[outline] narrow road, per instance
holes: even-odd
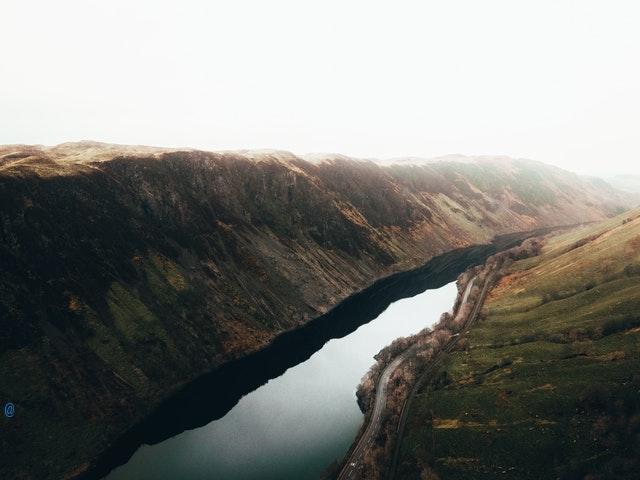
[[[432,360],[430,365],[422,374],[414,385],[408,396],[402,409],[398,425],[395,446],[390,468],[387,477],[388,480],[393,480],[397,469],[402,441],[408,415],[413,399],[424,383],[432,379],[433,374],[437,371],[438,365],[444,354],[449,353],[455,346],[459,340],[474,323],[477,319],[484,303],[487,293],[495,278],[495,273],[489,274],[475,303],[473,308],[460,331],[459,335],[454,335],[436,356]],[[477,277],[474,277],[469,283],[463,299],[466,301],[471,288]],[[463,303],[462,301],[458,311],[462,310]]]
[[[386,405],[388,383],[393,372],[410,356],[415,347],[410,347],[401,354],[394,358],[390,364],[384,369],[378,381],[376,389],[376,396],[373,409],[370,417],[368,425],[348,459],[338,477],[338,480],[359,479],[361,476],[363,465],[363,457],[366,452],[372,445],[381,427],[382,414]]]
[[[372,445],[381,427],[382,415],[386,405],[388,383],[392,374],[413,352],[416,348],[412,346],[396,357],[383,371],[378,381],[375,394],[376,396],[373,409],[367,426],[364,432],[358,441],[356,446],[351,453],[338,477],[338,480],[346,480],[362,478],[362,469],[364,465],[363,458],[366,452]],[[461,306],[465,303],[476,280],[475,276],[469,282],[463,295]],[[406,408],[403,408],[402,416],[404,416]],[[454,344],[450,340],[451,348]],[[457,340],[456,336],[452,340]],[[459,311],[463,308],[459,307]],[[405,403],[405,407],[409,404]],[[402,419],[400,424],[403,424]],[[445,350],[449,345],[448,343]]]
[[[414,351],[416,347],[412,346],[396,357],[383,371],[377,383],[375,401],[368,425],[344,465],[337,480],[354,480],[362,478],[364,464],[363,459],[367,449],[371,447],[381,427],[382,414],[386,405],[388,383],[392,374]],[[389,478],[393,478],[397,465],[400,447],[409,408],[416,393],[425,381],[430,378],[443,354],[451,351],[464,333],[477,319],[492,280],[494,275],[490,275],[485,282],[472,310],[459,333],[453,336],[431,362],[430,366],[422,374],[412,389],[402,409],[397,431],[396,445],[389,473]],[[456,315],[456,321],[468,298],[471,290],[477,279],[475,276],[469,282],[464,293],[460,306]]]
[[[467,301],[470,294],[472,288],[476,280],[476,276],[469,281],[467,285],[460,304],[461,306],[465,304]],[[455,318],[455,320],[457,320],[461,314],[462,308],[459,308]]]

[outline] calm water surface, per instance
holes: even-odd
[[[129,461],[105,477],[109,480],[174,478],[188,480],[245,480],[316,479],[333,460],[343,458],[364,419],[356,404],[355,390],[360,380],[373,363],[373,355],[395,338],[415,333],[437,321],[441,313],[451,309],[456,295],[455,282],[441,288],[427,291],[414,297],[400,300],[392,304],[375,319],[343,338],[330,340],[306,361],[295,366],[245,396],[222,418],[200,428],[184,432],[159,444],[141,447]]]

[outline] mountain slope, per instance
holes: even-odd
[[[550,239],[539,256],[515,262],[493,291],[485,304],[485,320],[466,335],[464,348],[451,354],[442,368],[438,382],[420,393],[409,415],[409,433],[402,445],[402,465],[397,478],[417,478],[421,475],[455,479],[513,478],[518,479],[559,478],[636,478],[640,453],[640,262],[640,211],[636,210],[598,224],[573,230]]]
[[[608,187],[541,164],[522,161],[481,162],[380,167],[371,162],[334,157],[310,163],[286,152],[238,152],[218,153],[121,146],[84,142],[48,148],[35,146],[0,146],[0,394],[16,403],[19,414],[9,422],[3,419],[2,473],[12,478],[56,478],[81,469],[130,425],[144,416],[161,400],[197,375],[266,345],[278,333],[303,324],[384,275],[418,266],[437,254],[474,243],[486,242],[496,234],[545,226],[599,220],[630,205],[634,200]],[[33,464],[34,453],[41,461]]]

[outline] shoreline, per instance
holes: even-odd
[[[376,280],[369,286],[349,296],[325,313],[296,328],[278,334],[266,346],[244,356],[225,363],[189,382],[170,394],[139,422],[133,425],[115,440],[81,472],[72,472],[67,478],[85,480],[102,478],[115,468],[126,463],[141,445],[159,443],[184,431],[202,426],[225,415],[241,397],[309,357],[331,338],[340,338],[352,332],[359,326],[373,319],[395,300],[412,296],[455,280],[459,271],[481,263],[489,256],[540,231],[558,227],[548,227],[528,232],[518,232],[496,236],[490,243],[458,248],[434,257],[419,267],[394,273]],[[223,384],[223,398],[216,386]]]
[[[408,346],[380,364],[380,360],[375,364],[367,375],[375,375],[375,389],[368,395],[365,412],[365,420],[349,450],[340,464],[337,479],[342,480],[360,478],[362,469],[367,472],[369,468],[380,477],[393,478],[404,427],[413,396],[425,381],[441,359],[443,354],[452,350],[465,333],[478,319],[486,296],[494,284],[505,262],[509,260],[509,255],[529,242],[535,243],[546,232],[536,231],[520,240],[516,245],[508,246],[488,257],[483,264],[471,267],[458,276],[458,291],[452,313],[443,314],[440,322],[434,325],[433,330],[427,328],[421,332],[406,339]],[[405,384],[405,389],[399,412],[388,406],[389,399],[379,400],[379,391],[386,395],[387,384],[395,372],[399,378],[403,378],[405,360],[414,356],[421,344],[427,345],[431,342],[429,357],[421,371],[414,372],[413,381]],[[379,355],[387,353],[391,345],[380,351]],[[393,449],[390,466],[388,461],[390,453],[387,449]],[[375,445],[382,439],[382,451]],[[373,429],[372,417],[379,424]],[[387,466],[379,464],[381,455]],[[478,288],[477,281],[482,282],[482,286]],[[391,433],[388,428],[396,426]],[[393,366],[393,373],[387,370]],[[472,289],[477,291],[470,295]]]

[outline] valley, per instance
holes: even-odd
[[[413,270],[442,255],[468,246],[488,244],[495,236],[547,227],[601,221],[634,205],[637,197],[617,191],[605,183],[536,162],[502,157],[380,166],[373,162],[332,155],[309,160],[284,152],[211,152],[79,142],[51,147],[16,145],[0,146],[0,394],[16,403],[16,417],[2,420],[1,473],[6,478],[76,478],[91,471],[98,459],[122,438],[195,380],[264,350],[283,334],[298,330],[385,277]],[[155,442],[210,421],[215,414],[162,427],[155,434]],[[250,387],[235,388],[221,411],[229,410]],[[270,375],[261,375],[253,384],[267,381]],[[460,270],[447,272],[452,281]],[[26,461],[36,455],[40,462]]]

